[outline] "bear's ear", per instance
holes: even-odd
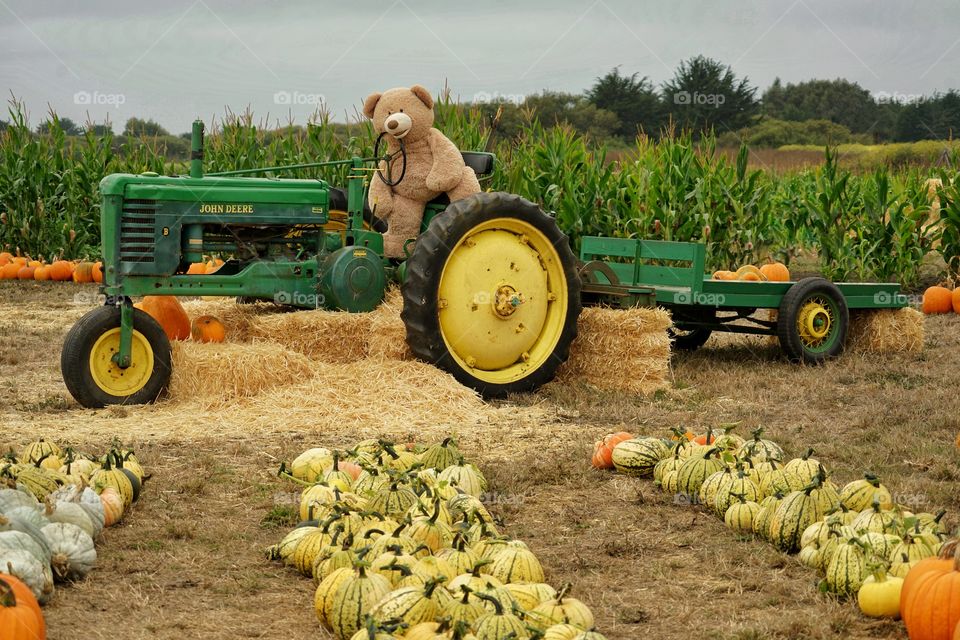
[[[413,85],[410,89],[413,94],[428,108],[432,109],[434,105],[433,99],[429,91],[424,87],[420,85]]]
[[[363,106],[363,112],[365,116],[371,119],[373,118],[376,106],[382,96],[382,93],[371,93],[365,100]]]

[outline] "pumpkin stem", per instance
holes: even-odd
[[[12,587],[4,578],[0,577],[0,607],[7,608],[13,608],[17,607],[17,599]],[[8,572],[12,575],[13,571],[12,564],[8,562]]]
[[[880,484],[880,480],[877,476],[870,472],[866,472],[864,475],[864,479],[871,485],[875,488],[878,488]]]
[[[468,604],[470,594],[472,593],[472,589],[466,585],[461,585],[460,588],[463,593],[461,604]]]
[[[478,592],[474,594],[478,598],[491,603],[494,607],[496,616],[504,616],[504,610],[500,600],[490,595],[485,593]]]
[[[434,578],[431,578],[426,581],[423,592],[426,598],[431,598],[436,588],[440,585],[447,580],[445,576],[440,575]]]
[[[806,453],[801,456],[802,460],[807,460],[812,456],[814,452],[814,448],[809,448]]]
[[[569,592],[572,588],[572,582],[568,582],[561,586],[561,589],[557,593],[555,600],[558,605],[562,604],[562,600],[567,596]]]

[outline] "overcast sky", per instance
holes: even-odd
[[[436,93],[446,81],[463,100],[493,96],[516,98],[545,89],[579,92],[612,67],[649,76],[657,85],[671,76],[679,61],[701,53],[721,60],[762,90],[778,76],[786,82],[843,76],[874,92],[905,98],[960,86],[960,2],[956,0],[714,0],[710,1],[562,0],[456,2],[413,0],[366,1],[170,0],[155,2],[93,0],[0,0],[0,87],[26,101],[34,125],[43,118],[48,104],[77,121],[110,117],[118,131],[131,115],[153,118],[173,132],[188,131],[190,121],[251,107],[258,116],[304,121],[321,98],[341,121],[372,91],[420,82]]]

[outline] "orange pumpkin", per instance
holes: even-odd
[[[42,266],[43,262],[36,260],[30,260],[27,262],[27,266],[36,268],[37,267]]]
[[[724,270],[718,270],[713,273],[712,279],[717,280],[732,280],[736,278],[735,273],[730,271]]]
[[[696,444],[703,445],[712,444],[716,441],[718,434],[722,434],[722,432],[714,430],[710,430],[694,438],[693,441]]]
[[[0,574],[0,631],[4,640],[44,640],[46,636],[45,623],[39,605],[28,587],[16,577],[6,574]]]
[[[66,281],[71,279],[72,271],[72,266],[70,262],[63,260],[56,260],[50,266],[50,279],[57,281]]]
[[[191,264],[187,272],[188,275],[199,275],[206,274],[207,270],[207,265],[203,262],[197,262]]]
[[[92,279],[94,283],[102,283],[103,281],[102,262],[98,261],[93,264],[91,271]]]
[[[19,269],[17,274],[17,278],[21,280],[34,280],[34,273],[36,268],[29,266],[24,266]]]
[[[143,300],[133,306],[146,312],[158,322],[170,340],[187,340],[191,334],[191,325],[188,315],[179,301],[175,296],[145,296]]]
[[[13,263],[17,264],[22,267],[27,265],[27,258],[22,256],[17,256],[12,259]]]
[[[738,278],[742,281],[761,281],[761,277],[756,273],[750,272],[746,272]]]
[[[72,276],[73,281],[77,283],[89,283],[93,282],[93,277],[92,273],[93,267],[93,262],[82,261],[77,264]]]
[[[923,294],[922,311],[926,314],[935,314],[948,313],[953,310],[952,293],[949,289],[939,286],[934,286],[927,289]]]
[[[18,263],[14,262],[10,262],[2,267],[0,270],[0,279],[16,279],[19,271],[21,267]]]
[[[613,468],[612,457],[612,452],[616,445],[626,440],[633,438],[633,435],[627,432],[619,432],[606,435],[603,439],[595,443],[591,463],[594,468],[601,469],[608,469]]]
[[[960,544],[956,539],[944,544],[938,557],[922,559],[909,571],[902,586],[900,604],[901,616],[911,640],[949,640],[956,637],[954,632],[960,621]]]
[[[104,488],[100,494],[100,499],[104,509],[104,521],[105,526],[111,526],[117,523],[122,519],[125,505],[123,496],[113,487],[108,486]]]
[[[5,265],[12,261],[13,257],[12,253],[6,252],[0,252],[0,267]]]
[[[194,340],[200,342],[214,342],[219,343],[224,341],[225,337],[225,327],[221,321],[214,316],[206,315],[202,315],[194,319],[192,326],[191,333]]]
[[[49,272],[50,268],[47,264],[36,268],[34,272],[34,279],[38,281],[45,281],[50,279]]]
[[[951,300],[953,311],[956,313],[960,313],[960,288],[955,288],[951,293]]]
[[[782,282],[786,282],[790,281],[790,273],[788,268],[783,263],[777,262],[771,262],[760,267],[760,272],[766,277],[768,281]]]
[[[357,479],[362,471],[362,468],[356,463],[349,461],[338,461],[338,470],[348,473],[355,481]]]

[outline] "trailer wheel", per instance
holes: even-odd
[[[581,308],[580,285],[575,258],[566,237],[542,208],[516,195],[504,193],[480,193],[455,202],[433,219],[424,233],[420,236],[406,265],[403,317],[412,354],[451,373],[461,383],[475,389],[485,397],[502,397],[508,393],[532,390],[554,378],[557,368],[567,359],[570,346],[577,334],[577,321]]]
[[[823,278],[812,277],[803,279],[791,286],[781,301],[778,314],[777,333],[781,347],[791,361],[818,364],[842,351],[849,321],[849,312],[843,295],[834,284]]]
[[[668,332],[672,346],[678,350],[687,351],[694,351],[704,345],[712,334],[712,330],[704,328],[684,329],[673,327],[669,327]]]
[[[87,313],[71,329],[66,336],[61,355],[61,371],[66,387],[80,405],[90,408],[98,408],[113,404],[142,404],[154,401],[166,388],[171,372],[171,348],[168,338],[158,323],[146,313],[138,309],[133,309],[132,363],[128,368],[121,369],[110,359],[120,346],[120,308],[115,306],[103,306]]]

